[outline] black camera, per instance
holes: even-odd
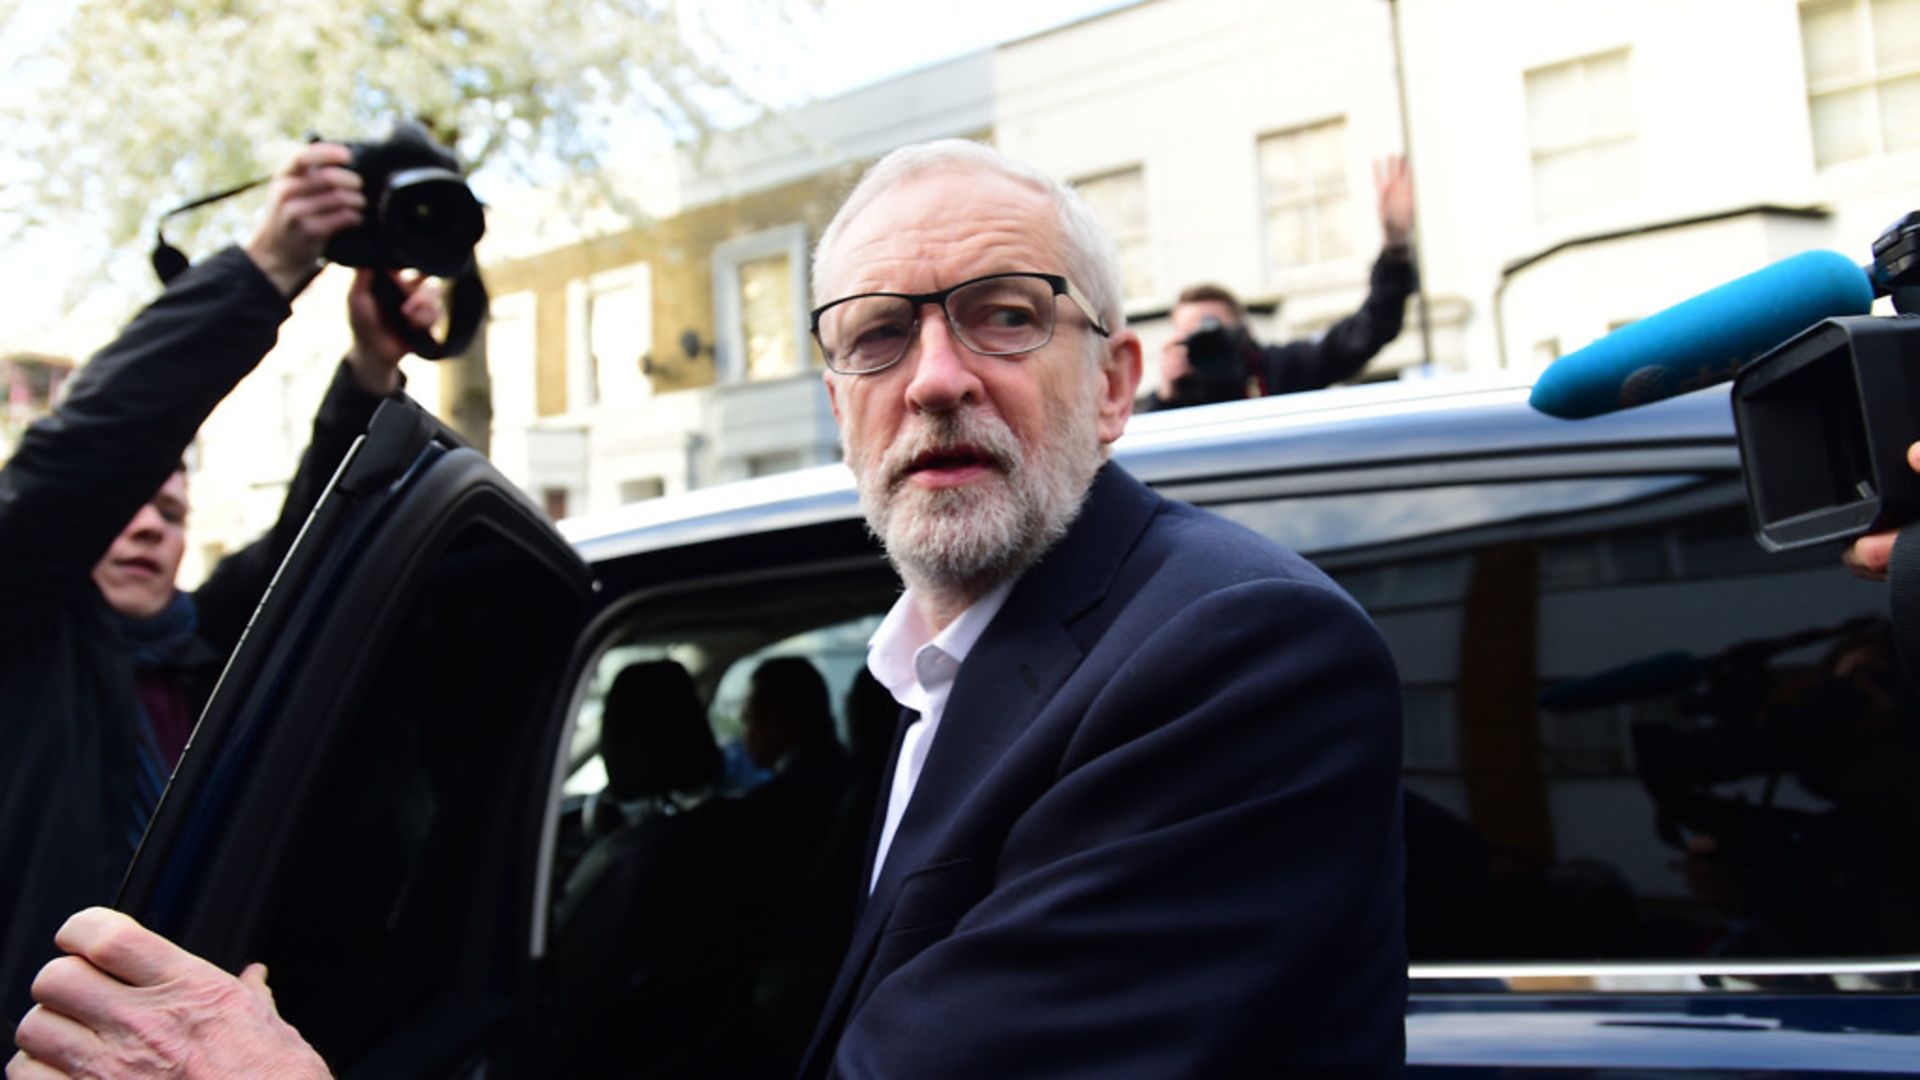
[[[363,177],[367,211],[363,224],[335,235],[324,251],[328,260],[350,266],[376,268],[411,268],[439,277],[456,277],[472,267],[475,246],[485,232],[483,208],[464,180],[456,156],[432,141],[420,125],[399,122],[384,142],[346,143],[353,156],[351,167]]]
[[[1920,439],[1920,217],[1920,215],[1909,214],[1875,240],[1873,277],[1889,286],[1898,316],[1839,316],[1820,321],[1740,369],[1731,392],[1742,465],[1757,538],[1768,551],[1784,551],[1885,529],[1920,518],[1920,479],[1906,465],[1906,447]]]
[[[1233,374],[1238,371],[1243,333],[1238,326],[1229,326],[1217,318],[1209,316],[1202,320],[1200,327],[1184,339],[1190,366],[1194,372],[1208,379],[1216,378],[1223,374]]]
[[[1212,402],[1245,398],[1247,377],[1246,356],[1252,343],[1243,327],[1224,323],[1216,317],[1208,316],[1203,319],[1199,327],[1184,339],[1193,379],[1201,401]]]

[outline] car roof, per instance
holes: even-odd
[[[1709,388],[1660,403],[1575,422],[1548,417],[1527,406],[1529,383],[1510,373],[1387,382],[1135,415],[1114,448],[1114,458],[1148,484],[1172,485],[1251,474],[1275,474],[1434,462],[1460,458],[1552,454],[1667,446],[1732,446],[1733,428],[1726,386]],[[851,472],[836,463],[689,491],[564,520],[558,528],[589,563],[750,533],[768,532],[857,518],[859,512]]]

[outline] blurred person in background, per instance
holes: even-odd
[[[1217,284],[1197,284],[1182,291],[1171,315],[1174,335],[1163,347],[1160,358],[1160,387],[1145,400],[1148,411],[1318,389],[1356,377],[1379,351],[1398,336],[1403,326],[1406,301],[1417,285],[1412,250],[1414,207],[1412,183],[1406,159],[1395,155],[1375,167],[1377,201],[1383,244],[1371,270],[1369,292],[1360,309],[1313,338],[1277,344],[1260,344],[1245,325],[1245,308],[1233,293]]]
[[[259,541],[221,561],[198,591],[176,588],[190,500],[182,457],[208,414],[272,348],[291,301],[316,274],[328,238],[361,222],[365,202],[346,147],[317,142],[301,148],[274,178],[264,219],[245,247],[229,247],[182,274],[71,382],[64,402],[27,432],[0,474],[0,862],[0,1002],[10,1026],[29,1007],[28,984],[55,953],[50,936],[78,905],[109,903],[212,686],[269,580],[335,469],[382,399],[400,391],[399,361],[409,350],[374,302],[371,271],[360,270],[347,303],[353,341],[315,417],[313,434],[276,523]],[[402,280],[405,318],[422,329],[442,315],[437,282]]]

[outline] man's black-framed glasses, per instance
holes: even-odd
[[[976,278],[939,290],[922,294],[870,293],[840,298],[811,312],[811,328],[829,369],[839,374],[869,374],[891,367],[905,355],[917,332],[921,307],[930,303],[940,303],[952,332],[970,351],[991,357],[1028,353],[1050,342],[1056,323],[1056,298],[1065,295],[1078,306],[1094,331],[1104,337],[1111,333],[1094,314],[1092,305],[1061,275],[1036,272],[1005,272]]]

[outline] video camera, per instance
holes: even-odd
[[[1886,230],[1873,245],[1873,262],[1863,267],[1837,251],[1805,251],[1628,325],[1554,362],[1535,382],[1530,400],[1536,410],[1574,420],[1651,402],[1733,378],[1733,410],[1756,538],[1769,551],[1783,551],[1886,529],[1920,517],[1920,481],[1905,464],[1906,447],[1920,437],[1920,212],[1916,211]],[[1891,295],[1897,317],[1869,316],[1875,297]]]
[[[1732,401],[1742,463],[1757,539],[1768,551],[1784,551],[1902,525],[1920,517],[1920,478],[1906,465],[1906,447],[1920,439],[1920,295],[1920,211],[1888,228],[1873,244],[1874,261],[1868,273],[1877,293],[1891,294],[1898,316],[1854,315],[1824,318],[1743,367],[1734,378]]]

